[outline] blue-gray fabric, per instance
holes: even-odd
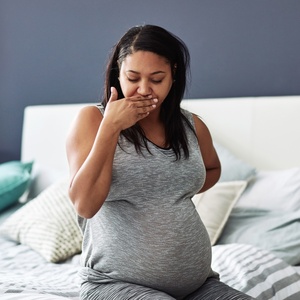
[[[220,238],[218,244],[242,243],[249,244],[265,249],[274,253],[278,257],[292,265],[300,265],[300,254],[299,250],[300,246],[300,210],[283,212],[278,210],[269,210],[246,207],[235,207],[231,214]]]
[[[82,299],[172,299],[182,299],[200,288],[209,277],[218,277],[211,269],[211,247],[208,234],[190,198],[202,188],[206,173],[197,139],[194,133],[186,126],[190,155],[188,159],[181,159],[176,161],[172,149],[162,149],[149,141],[148,145],[151,153],[142,148],[142,155],[136,152],[134,145],[121,136],[114,157],[111,189],[105,202],[96,215],[90,219],[79,218],[79,224],[84,234],[82,258],[82,268],[80,272],[83,282]],[[183,112],[193,125],[192,114],[183,110]],[[126,298],[126,290],[130,290],[132,294]],[[120,296],[120,288],[124,293],[124,298]]]

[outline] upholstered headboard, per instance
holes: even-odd
[[[214,139],[225,146],[236,155],[250,164],[264,170],[279,169],[300,166],[300,143],[299,139],[300,123],[300,96],[281,97],[235,98],[213,99],[198,99],[184,100],[182,106],[199,115],[209,127]],[[68,170],[65,149],[66,136],[71,123],[80,108],[88,104],[67,104],[65,105],[52,105],[30,106],[25,109],[22,142],[21,160],[26,161],[35,160],[34,172],[36,176],[37,193],[59,177],[68,176]]]
[[[214,138],[233,152],[238,156],[259,169],[269,170],[282,169],[296,166],[300,166],[300,96],[275,97],[231,98],[217,99],[210,99],[193,102],[193,100],[184,101],[183,106],[196,113],[201,116],[208,126]]]

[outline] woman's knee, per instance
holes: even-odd
[[[184,300],[200,300],[204,299],[209,300],[213,300],[217,299],[224,300],[253,300],[255,299],[250,296],[245,294],[229,286],[215,278],[208,278],[204,284],[197,290],[185,298]]]

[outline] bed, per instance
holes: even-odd
[[[299,139],[300,117],[300,96],[206,99],[191,99],[183,101],[182,107],[199,115],[209,127],[222,164],[222,172],[220,180],[212,189],[192,199],[198,212],[207,228],[211,240],[213,255],[212,266],[220,275],[222,281],[258,299],[300,300],[300,143]],[[0,299],[79,299],[79,281],[77,274],[79,266],[81,243],[81,234],[76,222],[76,215],[67,194],[67,184],[68,170],[65,152],[65,139],[71,123],[80,108],[87,104],[76,104],[28,106],[24,112],[21,161],[0,164]]]

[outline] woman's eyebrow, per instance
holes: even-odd
[[[156,71],[149,74],[151,75],[162,74],[167,73],[163,71]],[[125,72],[128,72],[136,74],[140,74],[141,73],[133,70],[128,70]]]

